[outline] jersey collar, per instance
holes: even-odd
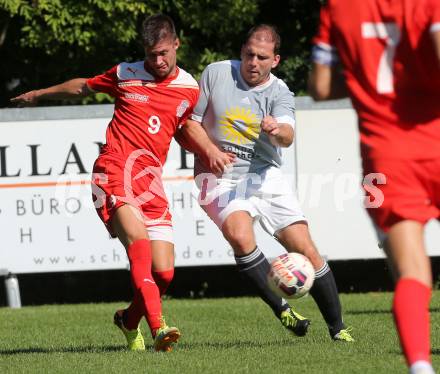
[[[180,72],[180,70],[178,66],[176,64],[176,69],[174,74],[170,75],[163,79],[158,79],[150,73],[148,71],[145,67],[145,62],[144,60],[143,67],[145,72],[150,76],[151,76],[152,80],[157,83],[167,83],[172,81],[176,79],[178,76]]]

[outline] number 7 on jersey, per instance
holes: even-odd
[[[396,23],[378,23],[364,22],[362,25],[362,37],[365,39],[371,39],[373,38],[384,39],[386,43],[385,49],[380,58],[378,68],[376,84],[377,93],[385,94],[394,92],[393,71],[393,62],[397,46],[400,41],[401,33]]]

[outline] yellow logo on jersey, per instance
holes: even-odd
[[[260,131],[260,122],[256,115],[251,112],[250,109],[235,107],[236,108],[227,109],[225,115],[222,116],[219,122],[220,124],[220,130],[227,140],[239,145],[254,142],[258,138]]]

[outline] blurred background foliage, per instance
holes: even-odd
[[[256,23],[270,23],[278,26],[282,39],[282,62],[275,72],[278,77],[282,78],[297,95],[304,94],[309,63],[310,42],[316,28],[319,10],[319,0],[130,0],[0,0],[0,107],[9,106],[9,98],[28,90],[49,86],[76,77],[89,77],[99,74],[122,61],[134,61],[143,59],[143,50],[138,37],[138,32],[144,17],[160,12],[168,14],[174,19],[182,44],[178,54],[178,64],[198,78],[204,67],[211,62],[231,58],[238,58],[242,40],[248,29]],[[108,96],[100,94],[84,101],[94,103],[109,102]]]

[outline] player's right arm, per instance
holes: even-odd
[[[73,99],[84,97],[93,92],[88,86],[86,78],[76,78],[57,85],[42,89],[30,91],[13,98],[9,101],[20,106],[33,106],[37,104],[40,99],[48,100]]]
[[[335,66],[332,66],[316,62],[312,62],[312,68],[309,76],[308,85],[308,90],[311,97],[316,101],[339,99],[347,97],[348,95],[343,74],[342,69],[339,65]]]
[[[309,76],[308,87],[310,95],[316,100],[327,100],[343,98],[348,96],[342,69],[336,50],[332,45],[331,30],[331,23],[329,9],[325,6],[321,9],[320,20],[320,25],[318,33],[314,40],[314,45],[312,51],[312,69]]]
[[[117,97],[118,92],[117,89],[117,74],[118,64],[104,73],[88,79],[84,78],[76,78],[57,85],[52,86],[47,88],[28,92],[11,99],[11,102],[19,105],[20,106],[32,106],[37,104],[40,99],[49,100],[72,99],[76,99],[84,97],[95,92],[102,92],[107,93],[112,96]]]

